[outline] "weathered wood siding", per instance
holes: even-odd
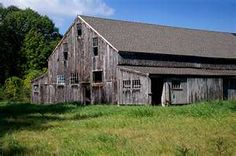
[[[169,103],[165,101],[164,102],[162,98],[162,103],[165,104],[184,104],[202,101],[211,100],[223,99],[223,79],[221,78],[201,77],[195,77],[187,76],[183,77],[173,76],[165,76],[157,75],[158,77],[162,77],[163,79],[163,86],[167,83],[169,87],[168,92],[162,90],[162,95],[165,94],[165,99],[164,100],[170,101]],[[227,90],[228,92],[226,93],[228,97],[227,98],[235,97],[236,90],[232,89],[232,87],[228,89],[228,86],[235,86],[231,84],[230,85],[226,84]],[[153,93],[152,95],[158,96],[162,96]],[[169,95],[170,93],[170,99],[168,99]],[[177,86],[175,85],[178,84]],[[235,87],[236,89],[236,84]]]
[[[151,104],[152,95],[151,90],[151,80],[148,74],[141,73],[137,71],[122,69],[118,65],[125,65],[165,67],[183,67],[209,69],[236,70],[236,64],[235,60],[229,59],[204,58],[187,56],[173,56],[161,54],[151,54],[128,52],[119,52],[92,28],[85,22],[79,18],[77,18],[68,30],[61,41],[48,59],[48,73],[33,81],[32,86],[32,102],[39,103],[52,103],[76,101],[83,103],[89,103],[136,104]],[[173,80],[180,79],[181,83],[181,89],[171,88],[170,91],[172,104],[190,103],[204,100],[223,99],[223,95],[229,99],[236,99],[236,87],[235,80],[230,80],[223,84],[223,78],[218,78],[200,77],[185,76],[180,77],[171,75],[158,75],[164,83],[168,83],[172,84]],[[102,72],[102,81],[98,82],[94,82],[93,77],[93,73],[98,71]],[[94,55],[93,50],[93,38],[98,37],[98,55]],[[78,73],[78,83],[74,84],[71,83],[71,73]],[[57,84],[57,75],[63,75],[65,78],[65,84]],[[82,23],[82,35],[78,37],[77,30],[77,24]],[[64,51],[64,44],[68,44],[68,56],[65,60]],[[131,86],[130,88],[125,88],[123,82],[126,80],[130,80]],[[133,80],[139,80],[136,82],[140,83],[140,88],[133,87]],[[35,86],[39,86],[35,92],[34,88]]]
[[[225,99],[232,100],[236,100],[236,79],[234,78],[229,79],[231,78],[225,78],[224,80],[223,78],[224,86],[224,99],[227,100]]]
[[[169,82],[171,85],[171,104],[183,104],[187,103],[187,78],[170,78],[172,79],[168,79],[167,82]],[[172,86],[173,81],[179,81],[180,83],[180,87],[179,89],[173,88],[173,84]]]
[[[84,86],[89,87],[90,93],[90,102],[93,103],[117,103],[117,93],[116,68],[118,60],[118,53],[106,42],[87,25],[82,21],[80,19],[76,19],[73,25],[69,29],[64,36],[62,40],[55,49],[51,55],[48,60],[48,85],[47,90],[43,89],[39,96],[44,98],[46,94],[48,97],[42,101],[45,103],[52,103],[74,101],[85,102],[87,101],[85,93]],[[103,79],[101,83],[97,84],[93,83],[93,71],[102,71],[102,77]],[[93,37],[98,37],[98,55],[94,57],[93,51],[93,47],[92,43]],[[78,73],[79,84],[71,84],[70,81],[71,73]],[[57,75],[64,75],[65,79],[65,84],[57,85]],[[63,44],[68,44],[68,59],[66,60],[64,59],[63,48]],[[82,36],[78,37],[77,32],[77,23],[82,23]],[[36,101],[33,95],[32,97],[32,101]],[[39,83],[43,84],[46,82],[41,82]]]
[[[214,69],[225,69],[236,70],[236,61],[234,60],[220,59],[208,58],[204,58],[188,56],[174,56],[162,54],[152,54],[144,53],[124,52],[120,52],[119,58],[118,61],[119,65],[125,65],[146,66],[150,66],[155,67],[153,66],[160,67],[186,67],[193,68]]]
[[[48,94],[44,94],[46,91],[46,93],[49,92],[48,78],[48,74],[45,74],[41,76],[37,79],[32,82],[32,86],[31,99],[33,103],[44,103],[48,101],[50,97]]]
[[[188,78],[187,81],[187,91],[188,103],[191,103],[206,100],[210,100],[223,99],[223,79],[221,78]]]
[[[117,74],[118,80],[118,104],[149,104],[151,103],[151,99],[149,95],[149,93],[151,93],[151,82],[150,78],[146,75],[141,73],[138,73],[126,70],[120,69],[118,67],[118,76]],[[140,80],[140,84],[141,84],[140,88],[134,88],[133,85],[133,80]],[[123,83],[125,83],[122,81],[126,81],[129,80],[130,82],[130,88],[125,88]]]

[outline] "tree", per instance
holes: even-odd
[[[8,100],[17,101],[21,101],[23,97],[23,83],[22,79],[21,79],[17,77],[11,77],[7,79],[6,79],[5,83],[4,87],[5,86],[4,90],[5,96]]]
[[[41,16],[36,12],[30,9],[23,10],[13,6],[6,8],[0,5],[0,60],[1,61],[0,68],[1,73],[0,76],[0,84],[3,84],[6,78],[13,76],[17,76],[23,78],[24,74],[28,71],[32,69],[41,69],[47,66],[47,58],[52,51],[55,45],[61,37],[58,31],[53,22],[46,16]],[[40,41],[37,46],[36,41]],[[34,60],[31,60],[32,56],[34,56]],[[35,37],[32,35],[38,35]],[[39,39],[35,38],[39,36]],[[28,43],[32,41],[32,44]]]
[[[25,71],[32,70],[40,70],[47,66],[47,59],[51,53],[52,52],[52,48],[55,46],[55,42],[53,41],[47,41],[46,37],[40,32],[35,31],[37,30],[31,29],[25,37],[21,51],[23,57],[24,55],[26,62],[24,65],[24,69]]]

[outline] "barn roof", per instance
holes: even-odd
[[[216,70],[208,69],[190,68],[181,68],[157,67],[151,67],[133,66],[119,66],[120,69],[122,69],[126,70],[140,72],[138,73],[145,74],[143,73],[150,74],[167,75],[184,75],[201,76],[236,76],[236,71],[234,70]]]
[[[202,57],[225,58],[236,58],[236,33],[217,32],[201,30],[197,30],[184,28],[179,28],[167,26],[140,23],[107,19],[85,16],[79,16],[84,20],[109,42],[119,51],[124,51],[139,52],[150,53],[169,54],[174,55],[197,56]]]

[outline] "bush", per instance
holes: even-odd
[[[14,76],[7,79],[6,80],[4,86],[0,86],[0,101],[6,100],[7,101],[15,101],[26,102],[30,102],[31,90],[31,81],[35,78],[40,75],[47,70],[45,69],[42,70],[44,71],[36,70],[31,70],[27,72],[27,73],[24,77],[24,79]]]
[[[7,79],[6,80],[4,86],[4,98],[9,100],[12,101],[22,101],[23,99],[24,92],[23,89],[23,83],[22,79],[21,79],[17,77],[11,77]]]
[[[31,86],[31,81],[35,78],[43,73],[42,71],[38,70],[30,70],[24,77],[23,83],[24,95],[24,100],[25,102],[29,102],[30,101],[31,89],[32,89]]]

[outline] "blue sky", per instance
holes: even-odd
[[[67,0],[28,0],[0,0],[6,7],[13,4],[21,8],[29,7],[37,11],[43,15],[47,15],[52,18],[62,34],[66,31],[78,13],[79,14],[90,15],[94,16],[117,19],[123,20],[136,21],[148,23],[191,28],[208,30],[230,32],[236,32],[236,0]]]

